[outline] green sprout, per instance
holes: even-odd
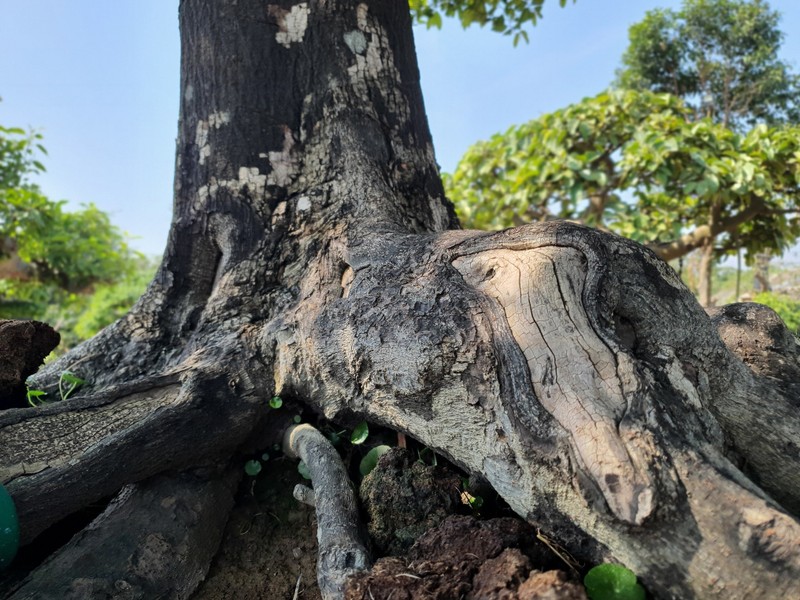
[[[359,466],[359,470],[362,476],[366,476],[375,468],[380,457],[391,449],[391,447],[386,445],[380,445],[371,449],[362,459]]]
[[[359,445],[365,442],[369,434],[369,430],[367,422],[363,421],[357,425],[352,432],[350,440],[352,444]]]
[[[246,462],[244,466],[245,473],[250,476],[257,476],[261,472],[262,468],[261,462],[257,460],[253,459]]]
[[[59,393],[61,397],[61,400],[65,400],[76,390],[87,383],[84,379],[80,378],[70,371],[66,370],[61,373],[59,380]]]
[[[283,402],[281,398],[280,397],[276,395],[269,400],[269,406],[274,409],[278,409],[282,406]]]
[[[26,393],[26,398],[29,405],[33,407],[37,407],[48,402],[42,398],[48,394],[42,390],[32,389],[28,389]]]
[[[636,575],[632,571],[621,565],[608,563],[593,567],[586,575],[584,579],[584,585],[590,600],[645,600],[645,592],[643,588],[637,581]]]

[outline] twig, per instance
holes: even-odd
[[[298,600],[299,595],[300,591],[300,586],[302,578],[302,571],[298,576],[297,580],[293,597],[293,600]]]

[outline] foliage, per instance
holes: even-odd
[[[41,143],[42,135],[35,132],[27,132],[20,128],[11,128],[0,126],[0,190],[12,189],[22,187],[27,181],[28,175],[42,172],[46,169],[36,158],[37,151],[46,155],[46,151]]]
[[[351,443],[355,445],[361,444],[365,442],[369,434],[369,430],[368,425],[366,421],[362,421],[355,427],[351,435]]]
[[[470,227],[497,229],[527,222],[563,218],[608,228],[643,243],[668,244],[689,233],[712,235],[703,228],[714,218],[720,233],[729,232],[723,251],[732,252],[738,247],[746,247],[751,254],[767,249],[780,252],[800,235],[800,222],[791,216],[798,211],[797,194],[800,181],[800,127],[771,128],[761,125],[744,135],[705,118],[692,123],[690,109],[672,95],[614,89],[516,127],[472,146],[462,158],[452,176],[444,175],[446,189],[463,222]],[[668,257],[681,256],[700,244],[695,243]]]
[[[417,20],[429,28],[433,27],[442,28],[442,16],[459,18],[463,28],[476,24],[482,27],[488,25],[495,31],[507,35],[513,36],[513,42],[515,46],[522,40],[528,41],[528,35],[524,28],[528,25],[534,26],[542,16],[542,10],[545,0],[409,0],[412,13]],[[567,0],[558,0],[562,8],[567,4]]]
[[[585,575],[584,584],[590,600],[645,600],[645,592],[641,585],[637,583],[636,575],[626,567],[616,564],[606,563],[594,567]]]
[[[371,449],[361,460],[359,466],[359,471],[363,477],[367,475],[375,468],[380,457],[391,449],[391,447],[386,445],[380,445]]]
[[[36,158],[36,150],[43,151],[39,134],[25,132],[21,129],[0,127],[0,243],[0,252],[7,255],[14,254],[25,263],[22,275],[42,283],[52,284],[69,291],[77,291],[97,281],[112,281],[131,270],[131,260],[133,256],[122,233],[110,223],[108,216],[90,203],[77,212],[64,211],[65,201],[54,202],[45,197],[36,186],[30,183],[29,177],[43,171],[44,167]]]
[[[4,276],[0,281],[0,318],[35,318],[52,323],[62,333],[63,350],[90,336],[125,313],[142,293],[154,269],[151,263],[128,247],[124,234],[110,222],[109,216],[90,203],[75,211],[65,211],[65,201],[52,202],[30,181],[30,177],[44,171],[44,166],[37,159],[37,155],[46,153],[41,143],[41,135],[16,128],[0,127],[0,268]]]
[[[94,285],[89,293],[69,293],[52,286],[37,285],[39,289],[48,290],[50,295],[48,301],[34,308],[36,318],[50,323],[61,335],[61,343],[57,352],[62,353],[89,338],[127,313],[144,291],[147,285],[152,279],[156,266],[154,261],[141,257],[133,262],[134,269],[132,273],[123,275],[121,279],[113,283],[99,283]],[[29,284],[26,288],[34,287]]]
[[[246,474],[250,476],[256,476],[260,473],[262,469],[262,465],[260,461],[254,459],[245,462],[244,469]]]
[[[768,292],[763,292],[755,296],[754,301],[767,306],[774,310],[781,318],[790,330],[800,336],[800,302],[793,299],[787,295]]]
[[[760,0],[685,0],[679,11],[659,9],[649,11],[641,22],[633,25],[629,31],[630,44],[622,59],[624,67],[618,74],[617,83],[620,87],[670,93],[684,99],[697,115],[704,115],[739,129],[759,123],[797,122],[800,115],[800,104],[796,101],[800,90],[800,77],[792,73],[788,64],[777,58],[783,35],[778,28],[780,15]]]

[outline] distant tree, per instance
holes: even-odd
[[[444,178],[449,197],[468,226],[493,229],[558,218],[569,219],[611,230],[652,247],[664,260],[672,260],[700,247],[704,249],[700,286],[701,303],[708,305],[711,293],[711,266],[718,253],[734,252],[739,246],[748,250],[749,257],[763,250],[781,251],[798,238],[800,225],[797,218],[800,144],[800,128],[758,126],[744,135],[707,118],[692,122],[690,109],[672,95],[630,91],[610,91],[516,127],[469,148],[453,174]]]
[[[761,0],[685,0],[680,10],[658,9],[647,12],[644,19],[631,27],[629,32],[630,44],[622,58],[623,68],[619,71],[616,83],[618,87],[669,93],[682,98],[698,117],[705,116],[739,130],[761,123],[797,122],[800,115],[800,106],[797,99],[800,92],[800,76],[792,72],[788,64],[777,57],[784,36],[779,27],[780,15]]]
[[[64,210],[66,201],[51,201],[30,181],[30,177],[45,170],[38,158],[38,154],[46,154],[40,134],[0,126],[0,318],[16,317],[41,318],[55,306],[73,304],[77,295],[90,293],[97,284],[111,284],[133,276],[137,269],[139,257],[129,247],[122,232],[110,222],[109,216],[90,203],[77,211]]]

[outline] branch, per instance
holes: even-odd
[[[703,246],[705,242],[723,233],[732,233],[743,224],[764,212],[765,208],[764,200],[754,196],[749,206],[737,214],[722,220],[713,225],[703,225],[698,227],[691,232],[682,236],[676,241],[665,243],[651,244],[647,246],[659,255],[663,260],[668,261],[685,255],[694,250]]]

